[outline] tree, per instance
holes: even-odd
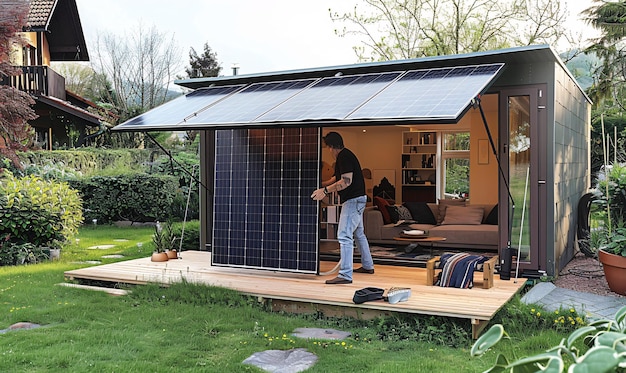
[[[15,166],[19,168],[19,161],[14,153],[18,150],[24,150],[33,138],[33,129],[28,125],[28,121],[38,117],[31,107],[35,102],[28,94],[9,85],[0,84],[0,138],[4,141],[0,141],[0,153],[13,161]],[[28,1],[3,1],[0,5],[0,82],[10,81],[11,76],[20,75],[21,71],[11,64],[11,51],[22,46],[24,42],[18,34],[26,23],[29,6]]]
[[[330,12],[331,19],[336,22],[343,23],[344,27],[336,32],[339,36],[356,35],[361,38],[361,45],[353,47],[360,61],[373,61],[416,58],[426,56],[456,54],[503,48],[515,45],[527,45],[539,43],[554,43],[564,35],[564,28],[561,24],[565,20],[566,12],[559,2],[548,0],[363,0],[365,5],[363,10],[356,5],[351,13]]]
[[[600,30],[601,34],[586,51],[598,56],[602,61],[595,73],[596,80],[589,92],[593,100],[597,102],[607,99],[611,100],[623,110],[624,106],[622,101],[626,80],[626,52],[624,42],[626,38],[626,1],[622,0],[616,1],[595,0],[596,5],[587,9],[584,13],[587,17],[587,21],[594,27]]]
[[[106,96],[105,101],[111,103],[116,107],[122,121],[140,114],[167,101],[169,93],[169,86],[174,78],[174,74],[180,67],[178,59],[180,52],[173,37],[169,40],[166,34],[158,32],[155,26],[147,30],[141,23],[131,34],[121,37],[111,34],[105,34],[98,37],[95,49],[94,68],[100,87],[106,87],[110,85],[110,89],[99,90]]]
[[[189,78],[214,77],[218,76],[221,70],[222,69],[217,60],[217,54],[213,52],[207,43],[204,44],[204,51],[200,57],[192,46],[189,53],[190,67],[184,68]]]

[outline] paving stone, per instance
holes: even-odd
[[[107,258],[105,259],[114,258],[124,258],[124,256],[119,254],[114,254],[110,255],[105,255],[100,257],[103,258]]]
[[[279,373],[297,373],[308,369],[316,363],[318,358],[315,354],[309,352],[303,348],[297,348],[299,349],[283,350],[268,350],[255,353],[243,361],[243,364],[253,365],[268,372]]]
[[[541,282],[534,286],[521,300],[527,304],[537,304],[542,306],[549,311],[557,311],[559,308],[564,309],[573,308],[579,313],[585,314],[591,319],[613,319],[617,310],[626,305],[626,298],[621,298],[608,296],[604,296],[560,288],[551,283],[545,283]]]
[[[27,322],[19,322],[11,325],[9,328],[0,330],[0,334],[3,334],[9,331],[26,330],[37,328],[41,326],[41,325],[33,323]]]
[[[350,337],[351,333],[343,331],[333,329],[313,328],[297,328],[292,335],[296,337],[310,339],[320,339],[341,340]]]
[[[116,246],[117,245],[94,245],[96,246],[92,246],[88,247],[88,249],[95,250],[95,249],[104,250],[112,248]]]

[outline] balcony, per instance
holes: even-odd
[[[47,66],[17,66],[22,69],[22,74],[14,76],[4,77],[0,80],[0,84],[5,85],[9,85],[23,91],[35,96],[48,96],[57,98],[62,100],[66,100],[65,83],[65,78]]]

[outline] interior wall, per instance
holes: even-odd
[[[377,170],[394,170],[396,179],[391,182],[396,188],[396,202],[402,202],[402,187],[401,183],[402,167],[402,133],[411,130],[411,126],[378,126],[376,127],[342,127],[326,128],[322,130],[323,135],[331,131],[335,131],[341,134],[344,140],[344,146],[354,152],[359,159],[362,168],[369,168],[373,174]],[[496,204],[498,200],[498,165],[487,136],[479,109],[470,109],[457,124],[447,125],[417,125],[412,128],[417,130],[438,131],[470,131],[470,204]],[[494,94],[484,96],[481,103],[496,147],[498,146],[498,96]],[[330,166],[334,164],[334,160],[328,149],[322,148],[322,161]],[[331,176],[335,168],[331,168]]]
[[[493,152],[479,109],[471,109],[462,119],[470,121],[470,204],[494,204],[498,203],[498,177],[499,171],[496,157]],[[497,94],[483,96],[481,105],[495,146],[498,150],[498,96]]]

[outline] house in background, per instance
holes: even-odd
[[[509,247],[520,250],[520,270],[556,275],[575,253],[578,202],[590,186],[590,124],[591,102],[551,47],[542,45],[467,54],[213,78],[190,79],[176,83],[194,91],[147,112],[114,128],[122,131],[201,130],[201,248],[212,251],[212,265],[310,273],[319,273],[320,207],[310,199],[311,192],[319,186],[323,163],[321,135],[334,129],[344,136],[346,146],[356,153],[363,167],[394,181],[396,203],[413,200],[435,202],[453,192],[447,188],[449,165],[460,163],[469,167],[466,189],[472,204],[494,203],[498,206],[499,255],[506,257]],[[426,158],[417,150],[417,146],[429,148]],[[420,175],[417,169],[429,169],[429,175]],[[411,154],[419,154],[422,158],[406,158]]]
[[[23,35],[28,44],[11,55],[11,64],[22,68],[22,74],[1,80],[0,84],[8,84],[32,95],[36,102],[34,108],[38,118],[28,123],[35,129],[37,136],[36,142],[44,149],[66,148],[83,145],[90,135],[98,133],[106,124],[98,114],[96,105],[66,90],[65,78],[53,70],[50,66],[51,61],[61,62],[66,61],[79,62],[90,61],[75,0],[31,0],[27,23]]]

